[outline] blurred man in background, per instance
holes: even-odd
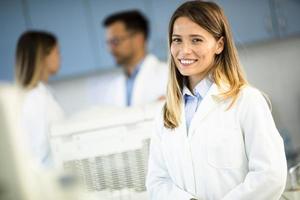
[[[167,68],[166,64],[159,61],[155,56],[148,53],[147,50],[147,42],[149,34],[149,25],[147,20],[138,10],[134,10],[130,11],[126,11],[113,14],[108,17],[102,22],[106,29],[106,40],[110,51],[118,65],[122,67],[122,70],[107,75],[105,79],[105,91],[101,91],[101,101],[105,104],[121,106],[125,106],[142,105],[163,99],[165,94],[167,81]]]

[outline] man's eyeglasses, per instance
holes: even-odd
[[[110,46],[117,46],[119,45],[124,41],[132,37],[135,33],[131,33],[131,34],[126,35],[112,38],[106,41],[106,43]]]

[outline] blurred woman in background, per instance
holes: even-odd
[[[29,143],[35,159],[38,163],[45,167],[51,167],[53,163],[52,159],[50,146],[48,137],[50,124],[55,121],[63,119],[63,111],[54,98],[52,93],[47,84],[49,77],[57,73],[60,66],[60,58],[58,42],[55,36],[51,33],[40,31],[27,31],[21,35],[17,43],[15,73],[17,83],[26,91],[22,110],[21,121],[21,125],[28,137]]]
[[[187,1],[175,11],[170,21],[169,28],[170,66],[168,87],[164,109],[157,123],[157,130],[151,141],[147,182],[147,188],[152,200],[187,200],[191,199],[208,200],[248,200],[252,199],[269,200],[275,200],[279,199],[285,187],[287,169],[283,141],[277,130],[267,103],[260,91],[249,85],[242,71],[228,22],[221,8],[213,2],[197,1]]]

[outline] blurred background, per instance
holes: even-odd
[[[114,63],[112,58],[106,48],[102,20],[108,15],[116,11],[135,8],[140,10],[148,17],[151,27],[151,31],[149,45],[149,51],[153,53],[163,60],[167,60],[167,29],[170,16],[177,6],[185,1],[179,0],[68,0],[0,0],[0,24],[1,28],[0,49],[0,79],[5,80],[12,81],[13,77],[14,55],[17,39],[21,33],[27,29],[36,29],[49,30],[57,35],[61,46],[62,62],[61,70],[56,78],[61,79],[88,74],[92,74],[93,72],[114,67]],[[295,35],[299,35],[300,29],[299,21],[300,17],[300,9],[299,0],[248,0],[244,1],[236,0],[219,0],[218,3],[223,7],[232,27],[234,33],[236,44],[240,46],[257,43],[274,42]]]
[[[14,76],[14,58],[16,42],[21,33],[28,29],[46,30],[54,33],[58,37],[62,59],[60,71],[50,82],[57,91],[57,97],[68,112],[79,110],[87,106],[88,100],[84,98],[85,94],[79,95],[81,88],[85,88],[87,80],[108,70],[116,68],[114,61],[106,46],[105,37],[105,30],[102,24],[103,19],[108,15],[117,11],[132,9],[139,9],[148,17],[150,24],[150,39],[148,43],[148,50],[162,60],[167,62],[167,31],[169,18],[176,7],[185,1],[178,0],[46,0],[0,0],[0,25],[1,29],[0,48],[0,81],[13,82]],[[300,148],[300,81],[298,77],[300,73],[300,65],[299,61],[300,49],[299,37],[300,33],[300,0],[294,0],[219,0],[215,1],[222,6],[230,22],[241,59],[243,65],[251,83],[266,93],[271,99],[273,106],[273,113],[278,127],[288,142],[294,143],[292,148]]]
[[[7,82],[12,83],[14,79],[14,57],[17,40],[21,33],[28,29],[48,30],[58,36],[62,59],[60,72],[51,80],[50,85],[57,91],[57,98],[67,112],[70,113],[81,110],[89,106],[85,96],[87,83],[107,71],[115,69],[116,65],[106,46],[105,37],[105,30],[102,24],[103,19],[108,15],[114,12],[130,9],[138,9],[146,15],[150,23],[150,39],[148,43],[148,50],[162,60],[167,61],[168,50],[167,45],[167,32],[169,19],[173,11],[184,1],[180,0],[0,0],[0,82]],[[266,93],[272,102],[272,112],[278,129],[284,139],[289,167],[299,162],[300,146],[300,56],[300,0],[218,0],[230,22],[243,67],[251,84]]]

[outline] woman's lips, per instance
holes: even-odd
[[[181,64],[182,65],[187,66],[192,64],[196,62],[198,60],[196,59],[178,59]]]

